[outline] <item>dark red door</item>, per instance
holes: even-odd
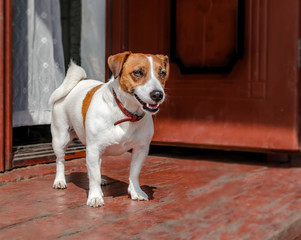
[[[176,0],[172,1],[150,0],[131,0],[127,1],[107,1],[108,5],[108,54],[129,50],[135,52],[158,53],[169,54],[171,61],[171,70],[170,79],[167,85],[167,100],[155,120],[155,134],[153,141],[161,144],[232,149],[277,150],[299,150],[299,88],[300,70],[298,66],[298,40],[300,36],[300,5],[299,0],[284,1],[278,0]]]

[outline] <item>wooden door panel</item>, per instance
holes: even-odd
[[[232,61],[236,61],[238,48],[240,48],[238,41],[244,41],[238,37],[243,34],[240,28],[244,21],[243,8],[243,1],[234,0],[226,1],[198,0],[196,1],[188,0],[171,1],[171,37],[175,40],[171,42],[171,57],[181,65],[181,72],[188,71],[186,68],[193,68],[201,70],[200,68],[213,68],[212,72],[218,70],[215,68],[229,65],[231,71]]]
[[[299,150],[299,83],[300,71],[297,66],[298,58],[298,39],[300,35],[300,8],[298,0],[293,0],[288,3],[280,0],[266,0],[258,1],[246,0],[242,2],[244,7],[243,30],[243,55],[237,60],[228,73],[224,73],[211,71],[203,73],[194,70],[186,72],[181,71],[178,60],[171,56],[171,70],[170,79],[167,84],[167,100],[159,113],[155,118],[155,134],[153,141],[158,143],[172,145],[185,145],[201,147],[228,148],[237,148],[261,150]],[[172,46],[176,46],[176,52],[188,67],[211,66],[215,67],[224,63],[236,42],[233,43],[234,29],[239,23],[233,24],[233,16],[237,14],[239,1],[215,0],[207,1],[149,1],[129,0],[127,5],[125,27],[117,29],[111,27],[112,49],[118,44],[114,40],[114,34],[120,34],[123,30],[127,40],[127,48],[118,50],[130,50],[134,52],[144,52],[170,54]],[[193,4],[208,2],[212,12],[211,19],[206,22],[212,24],[215,32],[221,34],[220,39],[211,41],[208,37],[205,42],[207,47],[197,45],[198,39],[204,36],[201,30],[193,39],[183,30],[189,23],[184,14],[189,15],[193,8]],[[218,19],[223,12],[221,8],[230,13],[222,15],[230,21],[222,29]],[[174,14],[180,19],[176,24],[176,31],[179,35],[174,38],[172,20]],[[191,21],[192,25],[189,30],[200,28],[198,21]],[[195,14],[199,12],[206,12],[206,6],[202,6]],[[205,48],[207,58],[200,58]],[[222,52],[220,60],[214,52]],[[216,11],[212,11],[215,4],[220,4]],[[222,33],[225,28],[232,29],[227,33]],[[188,46],[193,46],[194,50],[189,53]],[[171,7],[174,3],[178,4],[177,8]],[[188,17],[194,19],[198,16],[193,15]],[[114,17],[114,8],[111,16]],[[220,40],[225,39],[223,44]]]

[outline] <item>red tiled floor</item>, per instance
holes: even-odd
[[[268,166],[255,161],[256,155],[240,155],[220,152],[218,154],[180,158],[150,156],[145,164],[141,174],[141,184],[150,197],[150,201],[139,202],[130,200],[127,193],[130,153],[125,154],[120,157],[106,157],[103,166],[103,175],[109,180],[109,184],[103,187],[105,206],[100,208],[93,208],[85,206],[87,195],[88,183],[84,158],[67,162],[66,173],[68,184],[68,188],[64,190],[52,190],[55,164],[41,165],[11,171],[0,175],[0,239],[166,239],[227,239],[234,240],[250,239],[255,240],[279,239],[283,240],[298,239],[301,234],[301,169],[296,165],[280,165]]]

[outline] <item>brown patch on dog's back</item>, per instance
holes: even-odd
[[[83,125],[85,129],[85,121],[87,112],[91,102],[92,98],[95,93],[102,85],[101,83],[100,85],[98,85],[94,87],[90,90],[87,93],[83,101],[82,108]]]

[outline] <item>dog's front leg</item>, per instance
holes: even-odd
[[[87,146],[87,150],[86,151],[87,155],[86,157],[87,165],[89,180],[89,192],[88,196],[87,205],[93,207],[100,207],[98,206],[104,205],[103,194],[100,186],[101,184],[101,175],[100,171],[101,161],[101,155],[97,146]]]
[[[145,192],[144,193],[140,187],[139,182],[139,175],[143,164],[145,160],[148,155],[149,149],[148,145],[147,147],[142,147],[134,148],[132,154],[132,158],[130,170],[129,183],[128,192],[133,200],[148,200],[148,196]]]

